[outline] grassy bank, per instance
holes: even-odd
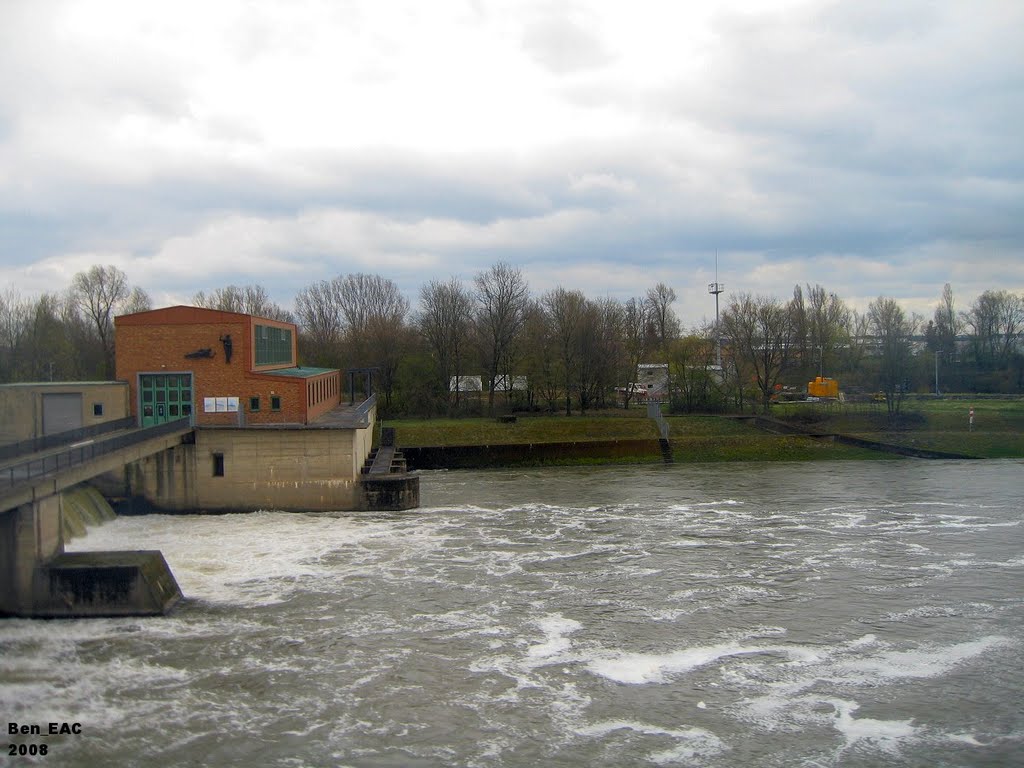
[[[941,399],[929,398],[910,399],[904,402],[901,417],[894,425],[889,423],[884,403],[858,404],[824,404],[775,406],[773,417],[785,418],[817,430],[835,432],[877,441],[930,450],[961,453],[982,458],[1024,458],[1024,399],[1013,399],[955,396]],[[974,428],[969,423],[969,411],[974,408]]]
[[[437,446],[499,445],[626,439],[658,439],[658,432],[654,423],[643,414],[618,412],[614,415],[580,416],[567,417],[560,415],[518,417],[514,423],[501,423],[495,418],[436,419],[418,420],[388,420],[386,426],[395,427],[398,444],[403,447]]]
[[[965,454],[982,458],[1024,458],[1024,399],[970,398],[955,396],[942,399],[910,399],[904,403],[902,418],[895,424],[890,424],[884,402],[856,404],[776,404],[771,415],[820,432],[835,432],[869,440],[929,450]],[[398,445],[405,447],[503,446],[636,440],[657,441],[659,431],[640,409],[566,417],[562,415],[531,415],[518,417],[513,424],[491,418],[404,420],[387,421],[387,426],[396,428]],[[748,422],[722,416],[668,416],[672,455],[676,462],[741,461],[796,461],[895,458],[890,454],[797,436],[774,435],[763,432]],[[600,462],[658,462],[662,456],[649,450],[632,455],[597,459],[582,449],[578,453],[534,458],[496,451],[493,462],[481,456],[481,465],[504,466],[530,464],[582,464]],[[973,429],[968,422],[970,408],[975,412]]]
[[[387,421],[387,426],[395,428],[397,441],[401,448],[524,445],[633,440],[656,441],[659,433],[655,425],[642,411],[628,412],[617,411],[605,414],[567,417],[560,415],[518,417],[515,423],[501,423],[493,418],[410,420]],[[875,452],[802,437],[770,435],[745,422],[716,416],[668,417],[673,458],[678,462],[737,461],[795,461],[892,458]],[[513,457],[506,451],[492,466],[521,466],[525,464],[569,464],[647,462],[661,462],[660,452],[651,449],[633,456],[596,459],[588,454],[584,445],[577,454],[533,459],[526,455]],[[481,456],[482,466],[489,463]]]

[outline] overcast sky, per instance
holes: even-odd
[[[117,265],[159,305],[186,303],[197,290],[259,282],[286,308],[305,284],[351,272],[378,273],[395,281],[413,301],[427,279],[472,276],[500,259],[521,267],[536,295],[557,285],[624,300],[663,280],[679,294],[676,310],[687,327],[713,315],[715,253],[725,290],[790,296],[796,283],[819,283],[861,309],[882,293],[929,317],[947,281],[963,309],[985,288],[1024,289],[1024,2],[961,0],[571,2],[472,0],[176,0],[173,4],[127,0],[0,0],[0,285],[29,296],[66,287],[74,273],[96,263]]]

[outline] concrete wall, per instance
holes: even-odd
[[[82,393],[82,427],[88,427],[130,416],[128,386],[122,382],[42,382],[38,383],[10,384],[0,386],[0,445],[41,437],[43,433],[43,394]],[[102,413],[95,416],[94,405],[101,406]]]
[[[131,495],[143,497],[155,509],[173,511],[248,511],[260,509],[295,511],[359,510],[364,505],[359,474],[372,442],[372,429],[260,428],[198,428],[194,445],[182,445],[134,463],[127,470]],[[136,506],[141,510],[144,506],[140,499]],[[223,475],[214,474],[222,467]]]
[[[61,496],[57,494],[0,513],[0,612],[21,615],[30,612],[34,603],[34,583],[37,569],[40,565],[63,551],[63,540],[61,530]]]

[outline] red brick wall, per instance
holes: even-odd
[[[138,416],[137,373],[186,372],[193,375],[193,410],[196,424],[238,424],[238,413],[205,413],[203,398],[237,396],[247,423],[258,424],[281,423],[306,423],[306,389],[304,379],[274,378],[250,373],[252,348],[250,336],[251,318],[245,315],[186,307],[175,307],[115,318],[116,377],[129,383],[132,415]],[[233,351],[231,362],[227,363],[220,338],[228,334],[232,337]],[[212,349],[213,358],[185,358],[186,354],[204,348]],[[260,396],[260,412],[252,413],[248,407],[252,396]],[[271,411],[271,394],[281,396],[281,411]]]

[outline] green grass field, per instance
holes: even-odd
[[[884,403],[844,404],[776,404],[771,415],[776,418],[791,419],[814,430],[841,433],[876,441],[987,458],[1024,457],[1024,399],[985,398],[908,399],[903,406],[903,416],[895,426],[889,423]],[[520,415],[513,424],[488,417],[451,419],[389,420],[385,425],[395,428],[400,447],[526,444],[607,440],[657,440],[657,428],[643,410],[613,411],[566,417],[562,415]],[[746,421],[718,416],[668,416],[673,457],[679,462],[761,460],[784,460],[893,459],[893,455],[796,436],[782,436],[765,433]],[[973,430],[967,421],[970,408],[975,412]],[[649,456],[638,460],[657,460],[661,457]]]
[[[518,417],[515,423],[500,423],[494,418],[483,417],[455,419],[389,420],[385,425],[395,428],[398,444],[403,447],[518,444],[621,439],[658,439],[658,432],[654,422],[646,418],[646,414],[616,412],[615,415],[577,416],[566,417],[561,415]]]
[[[776,406],[773,415],[782,418],[792,418],[816,428],[889,443],[933,450],[965,454],[985,458],[1009,458],[1024,457],[1024,399],[956,396],[942,399],[909,398],[903,403],[900,420],[895,424],[889,424],[884,403],[858,404],[786,405]],[[974,408],[974,427],[969,424],[969,411]]]

